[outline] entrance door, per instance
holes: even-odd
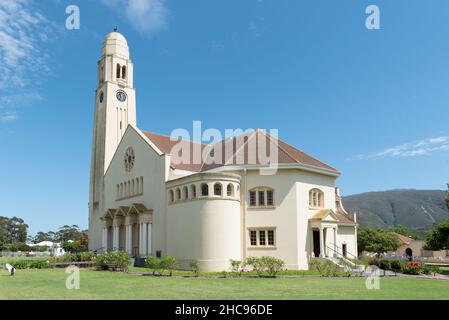
[[[315,257],[319,257],[320,255],[320,235],[318,230],[313,230],[313,250]]]

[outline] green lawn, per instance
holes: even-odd
[[[216,279],[176,278],[144,276],[120,273],[81,270],[80,277],[81,290],[69,290],[65,288],[66,275],[63,269],[45,269],[41,270],[17,270],[16,276],[10,276],[4,271],[0,271],[0,299],[449,299],[449,281],[396,278],[381,278],[381,290],[366,290],[364,278],[288,278],[266,279]]]

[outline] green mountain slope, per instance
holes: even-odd
[[[444,199],[446,195],[445,191],[439,190],[390,190],[392,191],[372,192],[343,197],[343,204],[348,211],[357,213],[357,220],[361,227],[373,227],[385,229],[397,225],[402,225],[419,233],[424,233],[432,229],[434,225],[442,220],[449,220],[449,212],[445,206]]]

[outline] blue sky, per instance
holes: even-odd
[[[344,195],[397,188],[443,189],[449,180],[449,22],[449,2],[442,0],[423,1],[413,0],[382,1],[324,0],[297,1],[277,0],[176,1],[172,0],[58,1],[7,0],[0,3],[0,116],[0,177],[0,215],[23,217],[34,232],[53,229],[65,224],[76,224],[87,228],[89,167],[97,66],[104,36],[115,26],[127,37],[135,67],[134,81],[137,92],[138,126],[143,129],[168,134],[175,128],[191,129],[193,120],[201,120],[204,128],[277,128],[280,138],[343,172],[337,183]],[[81,17],[81,30],[65,29],[66,7],[72,4],[79,6]],[[370,3],[380,7],[381,30],[367,30],[365,9]]]

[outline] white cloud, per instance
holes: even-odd
[[[370,158],[378,158],[391,157],[395,158],[404,157],[412,157],[428,155],[435,152],[442,151],[449,151],[449,136],[439,136],[441,137],[436,137],[399,145],[388,148],[376,153],[359,155],[357,158],[359,160]]]
[[[13,112],[5,112],[7,113],[0,114],[0,122],[9,122],[14,121],[18,119],[18,117],[17,113]]]
[[[158,31],[165,29],[167,26],[167,21],[170,13],[165,4],[165,0],[101,0],[104,4],[124,15],[124,16],[137,31],[147,34],[153,34]]]
[[[0,72],[2,76],[0,79],[0,89],[23,87],[32,81],[33,75],[37,72],[47,72],[48,68],[46,64],[47,55],[43,51],[41,47],[43,42],[48,39],[48,35],[51,31],[50,24],[47,20],[34,6],[32,0],[9,0],[5,1],[0,1]]]
[[[49,57],[45,50],[45,45],[55,32],[55,25],[51,22],[36,8],[34,0],[0,0],[0,75],[0,122],[10,122],[18,119],[17,108],[29,105],[34,102],[42,99],[36,88],[50,71],[48,64]]]
[[[34,91],[27,92],[25,91],[21,91],[20,93],[9,95],[4,95],[0,97],[0,110],[3,109],[9,109],[13,108],[15,109],[21,107],[27,106],[35,102],[42,100],[42,97],[38,92]]]

